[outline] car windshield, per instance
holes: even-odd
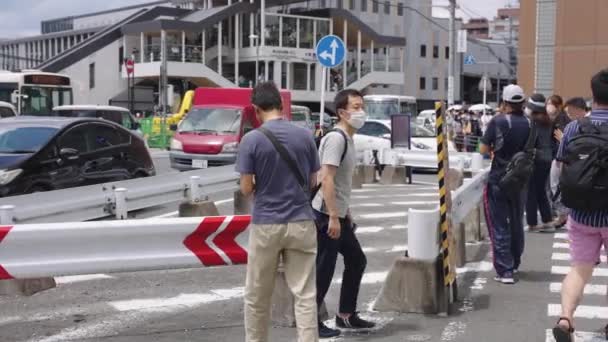
[[[390,120],[390,116],[396,114],[400,114],[399,105],[397,100],[393,101],[365,101],[365,110],[369,118],[369,119],[382,120]]]
[[[186,117],[181,123],[178,130],[181,133],[213,133],[236,134],[240,127],[241,115],[241,111],[236,109],[212,108],[194,108],[188,113]]]
[[[38,151],[55,135],[58,130],[57,128],[49,127],[35,127],[3,126],[0,125],[0,153],[34,153]]]
[[[435,131],[429,127],[425,126],[418,125],[415,121],[412,121],[411,125],[412,133],[412,137],[419,138],[425,138],[429,137],[436,138]]]
[[[297,109],[292,109],[292,121],[307,121],[306,118],[306,112],[305,110]]]

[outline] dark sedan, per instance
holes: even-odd
[[[80,118],[63,118],[29,117],[20,116],[13,118],[3,119],[0,125],[0,197],[28,193],[60,189],[135,178],[151,176],[155,174],[153,162],[143,140],[139,137],[121,126],[105,120]]]

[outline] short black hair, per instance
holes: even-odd
[[[251,97],[251,103],[263,111],[266,112],[273,110],[277,110],[281,111],[283,109],[282,98],[280,93],[274,82],[270,81],[258,84],[253,90]]]
[[[581,97],[575,97],[570,99],[565,103],[565,107],[570,107],[577,108],[583,110],[587,110],[587,104],[585,100]]]
[[[592,78],[591,82],[591,86],[594,100],[597,104],[604,105],[608,105],[608,69],[603,69]]]
[[[506,102],[506,104],[510,106],[512,110],[512,114],[519,115],[523,115],[523,110],[525,102]]]
[[[358,97],[363,98],[363,96],[361,92],[357,90],[353,89],[344,89],[337,94],[334,101],[336,112],[336,114],[339,109],[346,109],[348,106],[350,96],[351,97]]]

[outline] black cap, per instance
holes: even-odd
[[[536,93],[531,96],[530,96],[526,102],[525,107],[531,109],[533,113],[534,112],[539,113],[546,113],[546,99],[544,95],[542,94]]]

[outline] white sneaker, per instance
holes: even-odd
[[[515,279],[511,276],[506,276],[500,277],[502,276],[497,276],[493,279],[496,281],[503,284],[507,284],[510,285],[515,284]]]

